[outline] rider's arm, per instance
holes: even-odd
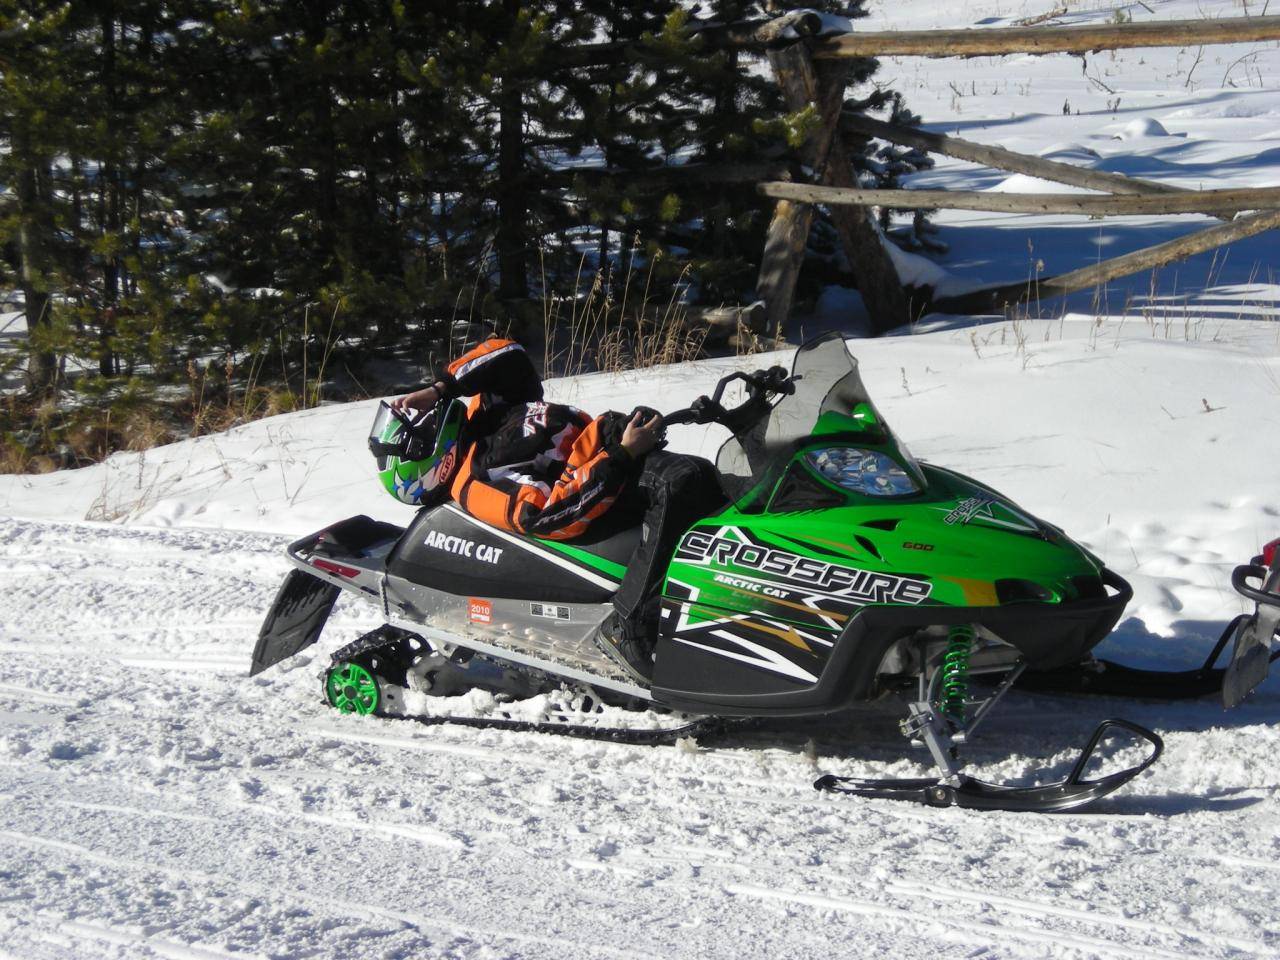
[[[438,380],[434,383],[414,391],[402,397],[397,398],[391,402],[392,409],[402,413],[406,408],[418,411],[428,411],[446,394],[445,384]]]
[[[392,401],[391,407],[399,412],[408,408],[419,411],[429,410],[440,400],[447,397],[465,397],[488,394],[508,403],[530,402],[541,399],[543,395],[541,380],[522,346],[514,341],[494,338],[477,346],[449,364],[445,370],[439,372],[432,383]]]
[[[482,343],[453,361],[439,377],[448,396],[474,396],[478,394],[491,394],[508,403],[529,402],[541,399],[543,395],[542,384],[537,372],[523,347],[513,340],[494,338]]]

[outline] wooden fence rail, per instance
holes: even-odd
[[[1004,148],[976,143],[956,137],[892,124],[861,114],[845,112],[841,117],[841,132],[868,138],[874,138],[1000,169],[1068,185],[1126,195],[1162,194],[1182,192],[1180,187],[1077,166],[1070,164],[1022,154]]]
[[[1280,210],[1272,210],[1243,217],[1127,254],[1060,275],[988,287],[953,297],[934,300],[929,309],[940,313],[959,314],[999,312],[1012,303],[1040,300],[1101,287],[1111,280],[1161,266],[1280,226]]]
[[[1280,188],[1225,189],[1135,196],[1064,194],[1030,194],[940,190],[861,189],[776,181],[767,181],[757,185],[757,191],[764,196],[798,202],[927,210],[956,209],[993,212],[1080,215],[1093,217],[1148,214],[1231,213],[1246,210],[1280,209]]]
[[[1195,46],[1280,40],[1280,15],[1094,25],[881,32],[854,32],[813,41],[812,54],[816,60],[884,56],[966,57],[1014,54],[1085,53],[1092,51],[1163,46]]]

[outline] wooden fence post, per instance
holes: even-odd
[[[804,148],[804,159],[818,182],[839,186],[855,185],[848,154],[838,135],[848,72],[841,63],[815,65],[804,41],[769,51],[769,59],[789,111],[798,112],[813,104],[818,109],[819,121]],[[911,320],[910,308],[895,269],[867,209],[831,208],[831,216],[877,333]],[[768,329],[776,336],[791,311],[796,283],[803,263],[814,212],[813,204],[780,198],[776,205],[766,240],[757,285],[758,294],[766,303],[765,321]]]
[[[814,212],[812,204],[780,200],[776,204],[766,238],[757,284],[757,294],[766,304],[765,320],[766,329],[776,336],[790,313],[797,279],[803,263]],[[799,42],[769,51],[768,58],[789,110],[797,113],[812,105],[818,108],[819,122],[803,148],[804,163],[816,170],[824,168],[836,134],[838,117],[843,105],[844,84],[821,83],[804,43]]]

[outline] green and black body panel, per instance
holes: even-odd
[[[805,714],[838,711],[875,695],[877,675],[887,652],[898,641],[931,626],[974,624],[1013,648],[1035,670],[1079,662],[1114,627],[1131,595],[1129,585],[1054,527],[1035,519],[995,492],[957,473],[911,461],[920,478],[917,493],[890,498],[863,496],[835,487],[809,466],[811,449],[841,441],[899,456],[891,437],[856,431],[807,440],[728,511],[695,525],[682,539],[668,571],[653,698],[680,708],[711,707],[725,714]]]

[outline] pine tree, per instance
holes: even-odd
[[[61,68],[70,9],[60,2],[4,2],[0,4],[0,56],[4,67],[0,79],[0,135],[7,149],[0,152],[0,179],[14,186],[15,202],[3,219],[3,239],[14,248],[18,261],[17,271],[27,317],[29,345],[26,373],[27,389],[34,394],[45,394],[53,388],[57,372],[53,333],[54,294],[58,288],[53,164],[68,136],[72,97],[67,75]]]

